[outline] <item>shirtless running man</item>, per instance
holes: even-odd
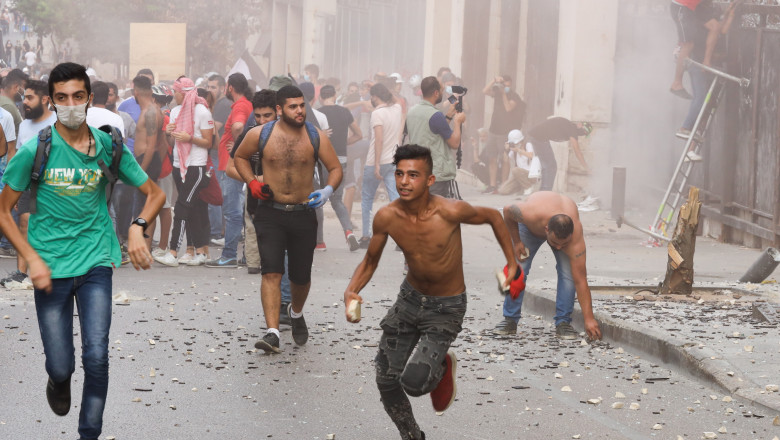
[[[155,102],[152,93],[152,81],[146,76],[140,75],[133,79],[135,98],[140,107],[141,112],[137,122],[134,146],[134,156],[151,181],[156,183],[160,174],[163,155],[167,150],[167,144],[162,129],[163,117],[159,107]],[[134,216],[141,210],[145,203],[145,196],[137,190],[134,197]],[[150,249],[157,221],[153,220],[148,226],[146,242]]]
[[[401,285],[397,300],[380,324],[383,331],[375,359],[377,384],[385,410],[396,425],[403,440],[424,440],[425,435],[415,421],[407,394],[417,397],[430,392],[435,412],[445,411],[455,398],[455,354],[448,349],[461,330],[467,304],[462,258],[461,224],[490,224],[508,262],[509,281],[518,269],[513,255],[511,239],[500,213],[495,209],[472,206],[465,202],[431,195],[429,191],[436,179],[432,173],[433,163],[429,149],[414,144],[398,147],[394,157],[396,186],[400,197],[376,212],[373,224],[373,233],[366,255],[357,268],[344,294],[348,322],[358,322],[349,313],[351,301],[363,302],[359,292],[370,280],[378,265],[381,254],[389,236],[402,248],[409,268],[406,278]]]
[[[535,254],[545,241],[549,244],[555,257],[558,276],[555,323],[556,327],[556,336],[561,339],[576,339],[578,335],[571,325],[571,316],[574,306],[575,292],[582,311],[586,333],[590,339],[601,339],[601,332],[592,312],[591,295],[587,280],[586,265],[586,248],[581,224],[577,207],[574,201],[565,196],[554,192],[541,191],[532,194],[526,200],[504,207],[504,218],[513,239],[515,255],[520,261],[526,277],[530,272]],[[503,309],[504,319],[492,331],[496,334],[515,334],[520,317],[524,291],[514,300],[509,294],[505,298]]]
[[[298,345],[304,345],[308,338],[308,331],[303,315],[303,308],[310,289],[311,271],[317,231],[316,209],[324,204],[342,180],[341,165],[334,149],[324,132],[318,130],[320,147],[317,156],[328,171],[327,186],[314,192],[313,184],[315,153],[305,122],[306,114],[303,94],[296,86],[281,87],[276,94],[277,112],[281,113],[280,120],[269,122],[275,124],[262,153],[262,175],[257,176],[249,161],[251,155],[259,151],[260,134],[265,124],[249,131],[235,153],[234,162],[239,175],[248,185],[251,195],[259,201],[255,212],[254,221],[261,260],[261,297],[268,333],[254,346],[267,352],[279,353],[279,316],[281,300],[280,284],[284,270],[285,249],[288,255],[292,300],[288,309],[291,322],[293,340]]]

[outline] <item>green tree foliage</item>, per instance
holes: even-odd
[[[247,36],[258,31],[260,26],[262,11],[270,9],[270,0],[56,0],[15,0],[15,9],[23,14],[36,33],[44,37],[50,37],[56,49],[67,39],[73,39],[78,61],[87,62],[92,59],[127,65],[129,50],[129,25],[134,22],[163,23],[187,23],[187,51],[189,70],[193,72],[220,71],[235,60],[236,56],[243,48]]]

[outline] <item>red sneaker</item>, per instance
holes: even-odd
[[[326,251],[327,249],[326,244],[323,242],[316,244],[315,249],[317,251]]]
[[[439,414],[444,412],[452,403],[455,399],[456,393],[455,374],[457,361],[455,353],[450,349],[445,356],[445,373],[437,386],[430,394],[434,410]]]

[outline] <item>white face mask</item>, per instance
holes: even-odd
[[[75,130],[77,129],[86,121],[87,109],[89,102],[82,105],[68,106],[54,104],[59,122],[68,128]]]

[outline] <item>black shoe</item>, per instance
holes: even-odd
[[[258,267],[247,266],[247,270],[248,274],[259,274],[261,273],[261,269],[262,268]]]
[[[564,321],[556,326],[556,337],[560,339],[567,340],[573,340],[578,338],[579,334],[573,328],[570,323]]]
[[[359,242],[359,247],[362,249],[368,249],[370,241],[370,238],[364,236],[363,238],[362,236]]]
[[[495,326],[492,332],[493,334],[502,335],[513,335],[517,333],[517,323],[513,320],[506,318],[499,323]]]
[[[692,99],[692,95],[684,88],[678,89],[674,89],[670,88],[669,91],[673,94],[679,97],[687,100],[691,100]]]
[[[21,283],[27,278],[27,274],[24,273],[17,270],[9,274],[9,276],[0,280],[0,286],[6,286],[6,284],[12,281],[16,282]]]
[[[255,348],[263,350],[267,353],[280,353],[281,351],[279,348],[279,338],[273,333],[268,332],[260,341],[255,343]]]
[[[303,316],[296,318],[292,318],[291,314],[292,310],[292,305],[289,303],[287,311],[291,321],[292,333],[293,339],[296,344],[300,346],[305,345],[308,339],[309,332],[305,320]]]
[[[64,382],[56,385],[50,377],[49,377],[46,388],[46,397],[52,411],[59,416],[64,416],[68,414],[71,406],[71,401],[70,378]]]
[[[288,312],[289,303],[281,303],[280,313],[279,320],[280,325],[283,324],[290,326],[292,325],[291,321],[290,316]]]
[[[357,239],[354,234],[351,230],[347,230],[349,231],[345,231],[346,240],[348,244],[349,248],[350,251],[353,252],[359,249],[360,245]]]

